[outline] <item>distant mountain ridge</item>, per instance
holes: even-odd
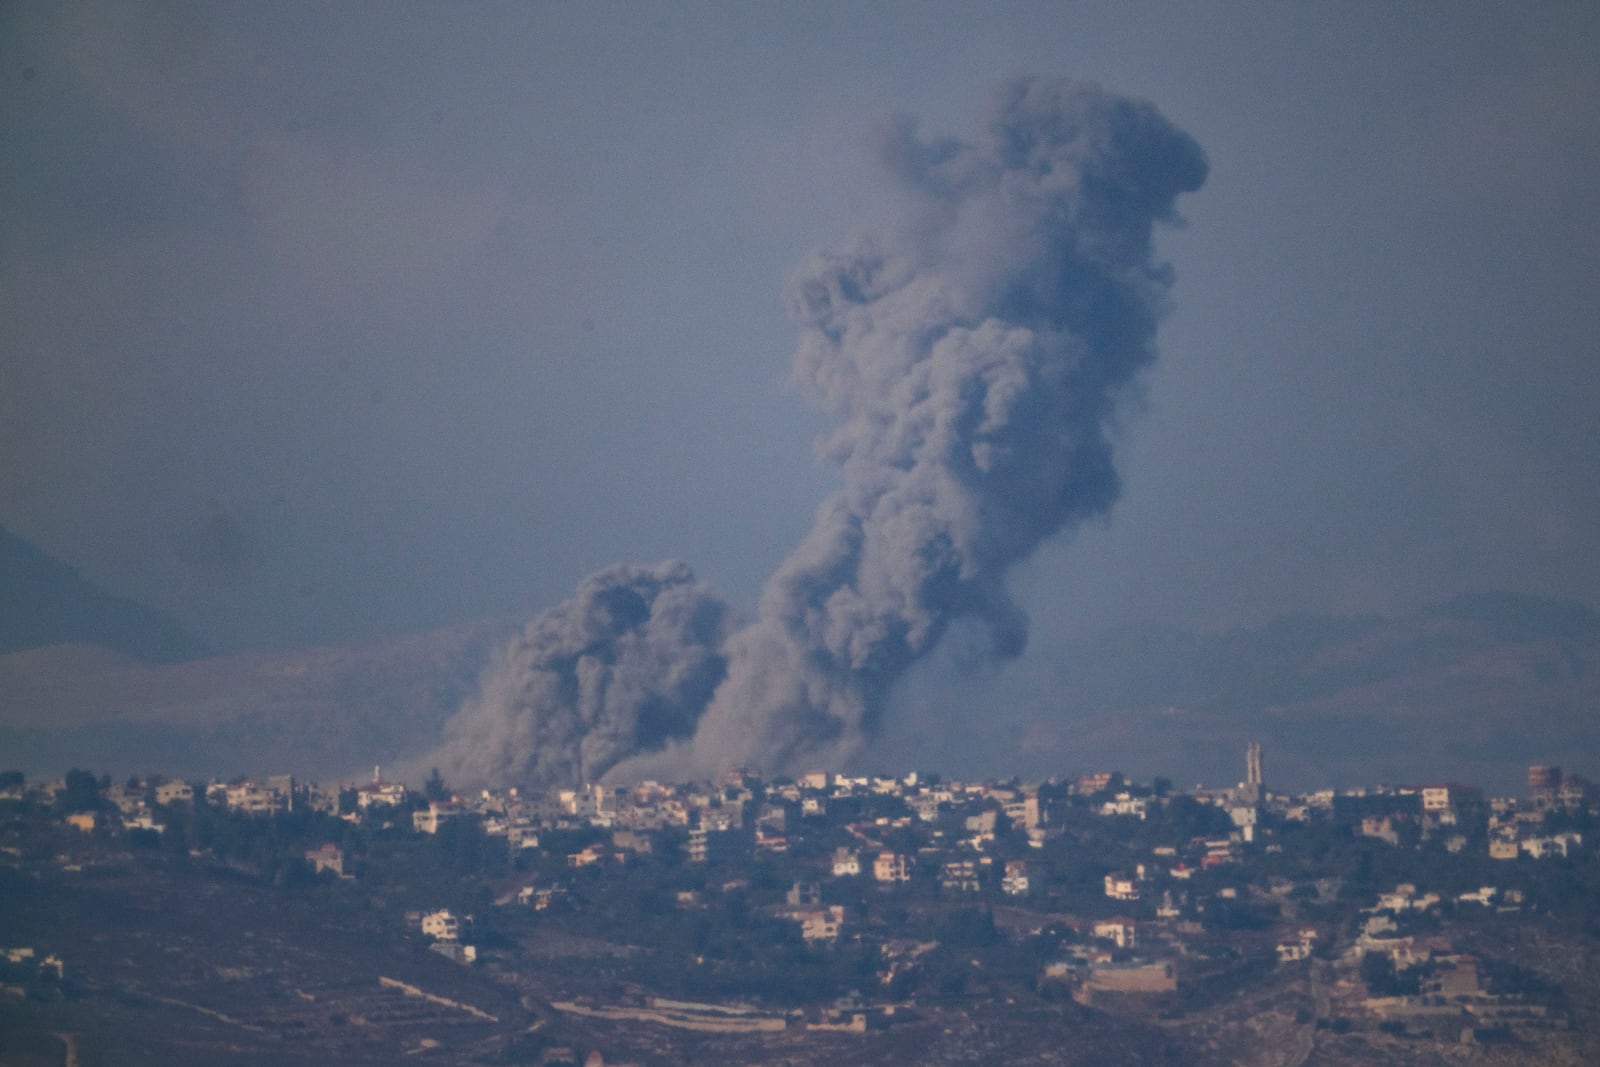
[[[1551,641],[1583,641],[1600,635],[1600,612],[1577,602],[1504,592],[1482,592],[1461,595],[1423,608],[1408,617],[1287,615],[1259,625],[1204,636],[1156,626],[1119,629],[1071,646],[1067,658],[1075,665],[1076,685],[1089,704],[1131,706],[1154,703],[1238,714],[1333,694],[1354,687],[1453,662],[1495,646]]]
[[[1128,627],[1050,648],[1039,644],[1016,669],[976,678],[940,680],[946,699],[920,706],[914,692],[887,721],[888,735],[864,762],[886,761],[872,769],[923,769],[961,776],[995,774],[1037,777],[1116,768],[1146,780],[1159,774],[1183,783],[1229,784],[1242,778],[1245,743],[1258,740],[1266,746],[1269,786],[1291,789],[1455,779],[1515,793],[1529,763],[1553,763],[1600,779],[1600,612],[1577,602],[1491,591],[1464,595],[1397,617],[1291,616],[1222,633],[1197,634],[1160,626]],[[54,774],[77,764],[116,774],[153,771],[200,775],[291,771],[323,777],[419,760],[438,746],[445,721],[478,690],[481,673],[519,627],[513,620],[485,620],[366,644],[155,663],[81,642],[0,654],[0,762]]]
[[[172,617],[140,603],[111,594],[80,575],[74,568],[48,554],[0,525],[0,654],[72,643],[99,645],[150,663],[174,663],[209,655],[210,648]]]
[[[67,644],[0,655],[0,769],[17,768],[32,774],[58,774],[75,765],[118,775],[153,772],[201,777],[288,772],[328,781],[425,752],[436,746],[444,721],[474,692],[483,669],[516,629],[509,621],[485,620],[359,645],[318,647],[282,652],[241,653],[167,664],[146,663],[93,645]]]
[[[1106,762],[1146,773],[1169,773],[1227,784],[1242,774],[1242,748],[1247,739],[1265,742],[1285,783],[1303,787],[1453,777],[1509,787],[1532,762],[1565,763],[1581,773],[1600,774],[1600,612],[1578,602],[1504,592],[1468,593],[1400,617],[1287,616],[1262,625],[1205,636],[1159,627],[1125,628],[1067,646],[1027,687],[1055,694],[1024,717],[1025,750],[1055,761]]]

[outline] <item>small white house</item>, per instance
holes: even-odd
[[[424,915],[421,921],[421,932],[425,935],[441,941],[458,941],[460,934],[460,921],[448,908]]]

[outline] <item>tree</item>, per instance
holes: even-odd
[[[57,797],[56,804],[58,811],[64,814],[98,810],[101,806],[100,783],[92,772],[74,768],[67,772],[64,779],[64,787]]]
[[[442,803],[451,800],[451,791],[442,778],[438,768],[434,767],[424,785],[424,794],[429,801]]]
[[[941,918],[937,930],[939,940],[959,952],[991,946],[1002,938],[994,924],[992,908],[953,908]]]
[[[1363,955],[1360,966],[1361,976],[1372,996],[1416,995],[1420,988],[1419,977],[1410,971],[1403,972],[1397,971],[1389,955],[1382,952],[1368,952]]]
[[[444,820],[433,837],[434,851],[448,870],[470,874],[487,873],[505,865],[506,854],[500,842],[486,835],[480,822],[476,818],[461,817]]]

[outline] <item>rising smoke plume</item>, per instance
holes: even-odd
[[[623,757],[659,748],[674,739],[687,737],[726,671],[720,648],[728,633],[729,609],[681,563],[666,563],[655,567],[615,566],[584,579],[575,596],[533,620],[486,671],[479,694],[446,724],[447,743],[432,759],[448,781],[464,785],[518,783],[547,787],[597,779]]]
[[[904,195],[905,211],[894,224],[808,258],[789,279],[789,301],[802,330],[795,371],[843,424],[821,447],[842,468],[844,487],[820,506],[812,529],[767,582],[755,621],[727,639],[725,672],[691,737],[615,766],[610,777],[683,779],[738,765],[779,773],[844,764],[870,740],[895,682],[961,617],[985,624],[996,656],[1016,656],[1026,641],[1026,621],[1005,590],[1005,571],[1049,537],[1109,508],[1119,492],[1110,439],[1120,402],[1154,354],[1153,341],[1172,273],[1153,259],[1152,227],[1174,219],[1175,197],[1202,185],[1207,167],[1201,148],[1149,106],[1080,83],[1019,79],[1002,86],[976,139],[923,140],[909,119],[892,124],[882,138],[882,156]],[[595,718],[552,704],[548,716],[575,727]],[[628,731],[609,730],[603,748],[617,755]],[[457,734],[462,744],[490,744],[504,729],[476,738]],[[496,768],[516,778],[517,762],[494,756]],[[651,656],[650,666],[668,673],[671,661]]]

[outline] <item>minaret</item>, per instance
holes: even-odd
[[[1251,805],[1259,805],[1264,795],[1261,746],[1259,742],[1250,742],[1247,747],[1246,753],[1247,771],[1246,781],[1241,784],[1235,795],[1238,801]]]

